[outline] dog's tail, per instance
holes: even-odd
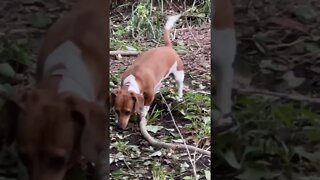
[[[181,15],[179,14],[180,15],[169,16],[167,21],[165,25],[164,38],[165,47],[166,46],[172,46],[172,44],[170,38],[170,32],[173,27],[178,19],[179,19]]]

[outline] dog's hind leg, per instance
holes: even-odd
[[[235,58],[236,52],[236,44],[235,33],[234,29],[225,29],[223,30],[214,30],[213,35],[214,40],[213,41],[213,64],[214,64],[217,77],[216,81],[217,85],[217,93],[216,104],[220,110],[220,116],[217,123],[219,125],[231,124],[232,120],[231,116],[232,106],[232,101],[231,97],[233,80],[234,73],[233,64]]]
[[[184,77],[185,75],[183,70],[178,71],[177,69],[177,71],[173,71],[173,74],[177,84],[178,92],[178,101],[181,101],[183,98],[183,91],[184,81]]]

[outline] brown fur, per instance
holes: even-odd
[[[172,44],[170,38],[170,30],[166,30],[165,28],[164,35],[164,42],[165,46],[170,47],[172,47]]]
[[[77,4],[76,4],[72,11],[63,18],[58,20],[48,31],[45,40],[45,44],[40,51],[38,59],[37,72],[37,76],[41,81],[43,76],[42,72],[45,61],[48,55],[57,47],[66,40],[70,40],[77,44],[81,48],[86,61],[85,62],[90,71],[95,78],[96,92],[98,96],[98,99],[105,100],[107,95],[105,91],[108,88],[107,83],[101,83],[108,78],[106,73],[108,64],[106,60],[106,43],[110,41],[106,37],[107,30],[108,28],[106,22],[102,17],[106,17],[106,7],[109,1],[101,0],[96,0],[93,2],[90,0],[82,0]]]
[[[170,39],[170,30],[165,30],[164,36],[165,44],[167,46],[156,48],[150,49],[139,56],[129,68],[122,74],[121,79],[121,88],[111,93],[111,102],[115,109],[119,117],[118,119],[118,123],[121,128],[124,129],[126,128],[131,115],[137,114],[141,113],[143,106],[150,106],[154,99],[155,95],[154,88],[165,76],[167,74],[174,63],[177,62],[177,70],[179,71],[183,70],[183,63],[176,51],[172,47]],[[128,87],[123,84],[124,79],[130,75],[134,75],[139,86],[141,91],[141,95],[128,91]],[[134,108],[138,106],[140,108]]]
[[[109,2],[104,0],[82,0],[64,17],[60,19],[49,29],[43,46],[39,54],[37,68],[37,77],[38,81],[34,89],[22,90],[17,92],[11,101],[6,102],[10,108],[11,116],[9,127],[11,131],[8,140],[9,144],[16,140],[18,153],[28,171],[31,180],[62,180],[68,169],[76,165],[83,155],[88,161],[93,162],[99,167],[101,152],[105,147],[107,131],[106,123],[107,123],[105,108],[94,102],[89,102],[71,93],[57,93],[58,85],[62,79],[61,75],[43,76],[43,67],[47,56],[61,44],[67,40],[73,41],[81,50],[83,58],[90,72],[94,78],[95,91],[97,100],[107,102],[107,73],[108,61],[106,60],[107,54],[107,34],[106,11]]]
[[[234,29],[234,9],[231,0],[215,0],[213,3],[215,9],[215,13],[213,17],[213,27],[216,29],[221,29],[219,30],[230,28]]]

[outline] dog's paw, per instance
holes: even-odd
[[[174,99],[178,102],[182,102],[184,100],[183,97],[177,97]]]
[[[218,119],[216,124],[218,125],[216,126],[227,126],[233,123],[232,117],[227,117],[223,118],[223,117],[219,119]]]
[[[227,131],[231,129],[235,126],[235,123],[232,119],[232,117],[229,117],[225,118],[221,118],[217,120],[214,122],[213,123],[213,131],[217,134],[219,134]]]
[[[225,126],[229,126],[233,125],[233,120],[232,115],[233,114],[229,113],[222,115],[220,115],[219,112],[215,112],[214,114],[213,112],[213,119],[215,119],[214,122],[214,126],[218,127]]]

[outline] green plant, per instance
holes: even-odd
[[[158,120],[163,111],[164,110],[154,109],[156,108],[156,104],[151,112],[149,111],[151,113],[148,113],[146,118],[148,119],[148,123],[150,124]]]
[[[120,152],[126,153],[130,150],[128,144],[127,146],[128,142],[118,141],[120,142],[117,142],[113,143],[113,145],[119,153]]]
[[[115,88],[119,85],[120,81],[120,75],[116,73],[110,73],[110,75],[109,80],[111,81],[109,81],[110,89]]]
[[[138,50],[143,50],[140,44],[146,40],[151,40],[153,43],[160,44],[162,40],[165,15],[165,6],[170,3],[174,4],[178,2],[166,2],[162,0],[155,1],[153,0],[144,0],[142,1],[134,2],[131,6],[132,10],[131,11],[130,19],[121,24],[113,24],[111,21],[111,48],[119,50],[125,50],[129,47],[132,47]],[[210,7],[211,1],[209,0],[194,0],[192,6],[192,10],[186,16],[191,18],[191,25],[194,23],[200,25],[209,20],[211,11]],[[186,49],[181,41],[176,48],[179,51],[185,51]],[[132,38],[135,41],[128,40]],[[125,7],[129,7],[126,3]],[[157,3],[157,6],[154,5]]]
[[[161,9],[161,13],[158,11],[154,11],[153,8],[153,1],[151,0],[144,0],[137,3],[136,2],[133,6],[132,15],[129,28],[131,33],[131,36],[134,38],[141,37],[139,38],[144,37],[152,39],[159,42],[161,37],[162,37],[162,22],[161,15],[163,15],[163,9]]]
[[[306,176],[319,171],[320,157],[320,148],[312,145],[320,143],[319,138],[309,139],[310,131],[319,135],[319,124],[320,116],[310,111],[308,107],[297,103],[285,103],[281,102],[254,98],[244,96],[238,98],[235,107],[236,116],[238,121],[238,126],[229,131],[220,134],[216,134],[216,145],[214,149],[218,155],[217,167],[223,164],[228,164],[231,173],[235,171],[239,173],[237,177],[240,179],[257,179],[261,178],[268,179],[290,179],[294,176],[293,172],[298,170],[301,176]]]
[[[166,99],[167,103],[171,104],[171,110],[175,116],[181,116],[185,119],[190,121],[191,123],[186,124],[184,127],[187,129],[195,131],[197,138],[201,139],[210,137],[211,129],[211,120],[210,116],[211,110],[210,106],[211,106],[210,96],[205,94],[197,93],[185,92],[183,102],[176,102],[177,94],[169,89],[163,89],[162,92],[163,95]],[[162,98],[158,97],[155,101],[162,109],[166,109],[163,113],[167,112],[163,116],[168,115],[167,109]]]
[[[168,173],[166,169],[162,167],[160,163],[156,162],[152,164],[152,174],[153,180],[163,180],[167,178],[168,177]]]
[[[2,44],[0,45],[2,46],[1,48],[0,55],[2,58],[1,62],[5,61],[11,64],[12,67],[17,71],[23,71],[27,68],[31,66],[32,66],[33,63],[27,53],[27,39],[20,39],[15,41],[9,40],[4,40]]]

